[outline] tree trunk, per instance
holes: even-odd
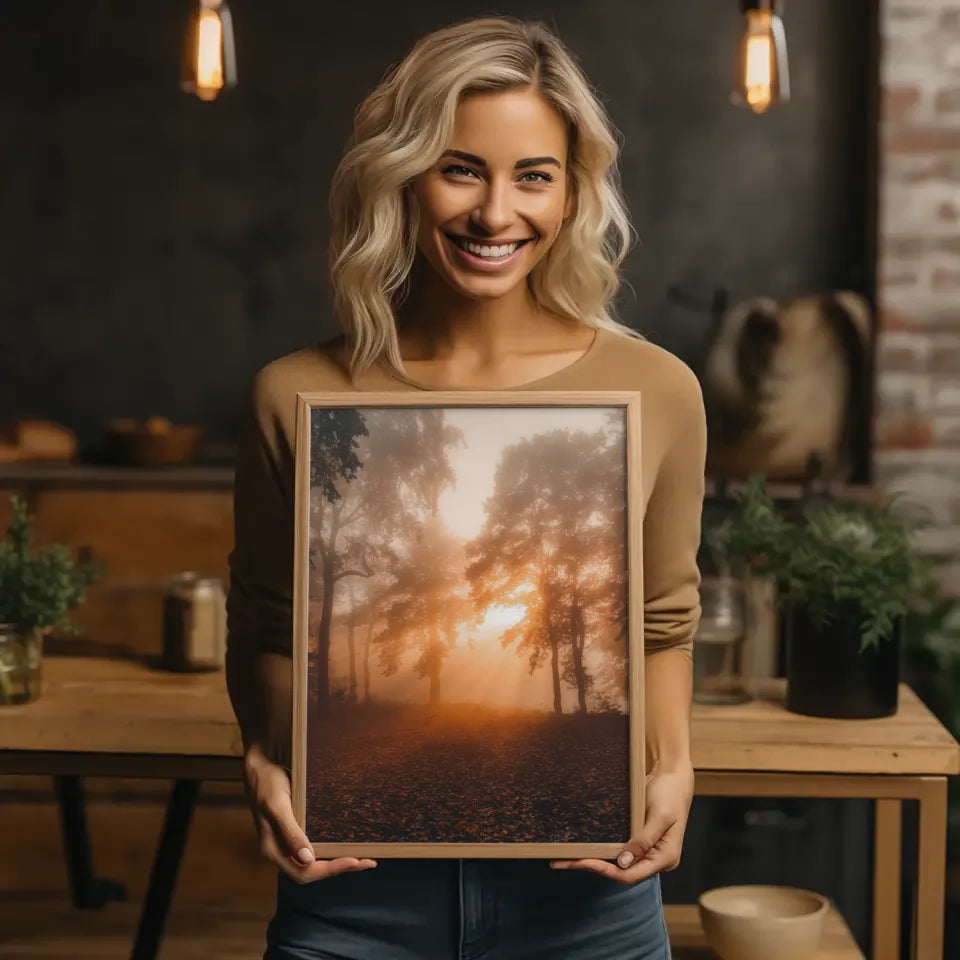
[[[319,716],[326,716],[329,712],[330,695],[329,682],[329,661],[334,588],[335,582],[328,565],[324,564],[322,579],[323,593],[319,628],[316,669],[317,708]]]
[[[357,703],[357,682],[355,640],[355,595],[352,580],[347,579],[349,609],[347,634],[349,670],[348,702]]]
[[[330,530],[321,551],[323,596],[322,600],[317,653],[317,678],[316,685],[318,698],[317,708],[319,716],[325,716],[329,713],[330,697],[329,657],[330,651],[332,616],[336,581],[333,575],[333,567],[339,528],[340,508],[331,509]]]
[[[585,714],[587,712],[586,693],[586,676],[582,660],[583,638],[581,633],[579,641],[575,641],[575,656],[574,667],[577,686],[578,704],[580,712]]]
[[[559,639],[555,634],[552,624],[552,604],[551,587],[545,583],[546,579],[541,569],[540,583],[544,594],[544,613],[548,639],[551,651],[551,666],[554,700],[554,710],[556,715],[563,715],[562,704],[561,683],[559,663]]]
[[[370,693],[370,662],[371,640],[374,622],[377,614],[373,613],[369,622],[366,635],[364,648],[363,669],[363,677],[364,703],[370,703],[371,698]]]
[[[585,635],[582,611],[577,603],[571,617],[571,656],[578,697],[578,706],[581,713],[587,713],[586,695],[587,679],[583,659],[583,654],[585,642]]]
[[[551,631],[550,637],[551,657],[551,667],[553,684],[554,704],[554,710],[557,715],[563,715],[562,705],[559,662],[559,643]]]
[[[430,686],[429,695],[429,705],[434,706],[440,702],[440,668],[441,664],[440,647],[437,629],[435,625],[431,628],[429,645],[427,655],[427,663]]]

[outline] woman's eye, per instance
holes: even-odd
[[[554,182],[554,177],[545,171],[530,171],[523,174],[520,179],[523,182],[531,183],[540,182],[550,183]]]
[[[459,175],[475,176],[476,174],[473,169],[462,165],[451,165],[446,167],[442,171],[444,175],[454,174]]]

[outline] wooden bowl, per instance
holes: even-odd
[[[154,417],[146,421],[115,419],[108,423],[108,448],[116,461],[140,466],[187,463],[195,459],[204,431],[200,425],[190,424],[174,424],[164,418]]]
[[[724,960],[816,960],[830,901],[819,893],[790,887],[763,885],[740,885],[716,888],[705,892],[697,899],[703,931],[709,945]]]

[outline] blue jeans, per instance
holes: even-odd
[[[659,875],[629,887],[585,871],[554,871],[544,860],[378,860],[378,867],[301,886],[280,873],[275,914],[268,927],[265,960],[672,960],[663,917]]]

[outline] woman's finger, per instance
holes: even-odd
[[[259,821],[260,833],[260,849],[263,856],[295,881],[304,883],[317,878],[312,875],[319,864],[315,862],[306,865],[292,861],[278,841],[270,821],[265,817],[261,816]]]
[[[315,861],[312,845],[294,817],[289,795],[284,792],[275,790],[271,796],[262,800],[260,804],[261,814],[268,822],[278,845],[286,854],[301,864],[307,865]]]
[[[626,869],[634,863],[644,859],[656,846],[677,821],[676,815],[669,810],[651,808],[648,812],[647,818],[638,836],[629,841],[617,858],[617,862],[620,867]]]
[[[590,859],[566,861],[561,861],[557,869],[585,870],[596,873],[616,882],[630,885],[656,873],[663,869],[658,862],[658,858],[643,859],[627,870],[607,861]]]
[[[376,866],[376,862],[367,858],[362,859],[345,857],[332,860],[315,860],[307,864],[295,862],[283,852],[283,848],[278,843],[269,822],[264,817],[262,821],[261,850],[264,856],[295,881],[304,884],[313,882],[348,872],[370,869]]]
[[[361,859],[350,857],[326,861],[316,861],[312,845],[297,823],[288,800],[285,805],[281,799],[265,817],[278,848],[282,850],[300,866],[311,867],[318,863],[324,868],[318,872],[318,878],[357,869],[368,869],[376,866],[376,861],[368,858]]]
[[[613,868],[623,870],[651,856],[677,822],[676,817],[668,811],[651,810],[640,834],[627,843],[617,858],[617,866]],[[551,861],[551,866],[556,869],[581,868],[598,870],[608,876],[610,864],[606,861],[590,859]],[[600,864],[604,865],[601,871]]]
[[[346,872],[374,868],[377,864],[373,859],[348,857],[331,860],[316,860],[311,843],[293,815],[289,775],[286,770],[260,756],[251,753],[246,763],[245,785],[256,829],[260,839],[261,854],[298,883],[307,883]]]
[[[679,865],[680,859],[679,843],[671,840],[658,845],[647,857],[625,870],[619,867],[620,872],[619,881],[628,884],[634,884],[650,877],[657,873],[671,871]]]
[[[608,861],[593,859],[551,861],[551,866],[557,869],[572,869],[587,870],[624,884],[633,884],[660,872],[674,869],[679,863],[679,833],[675,830],[670,830],[649,849],[644,857],[636,861],[626,869]]]

